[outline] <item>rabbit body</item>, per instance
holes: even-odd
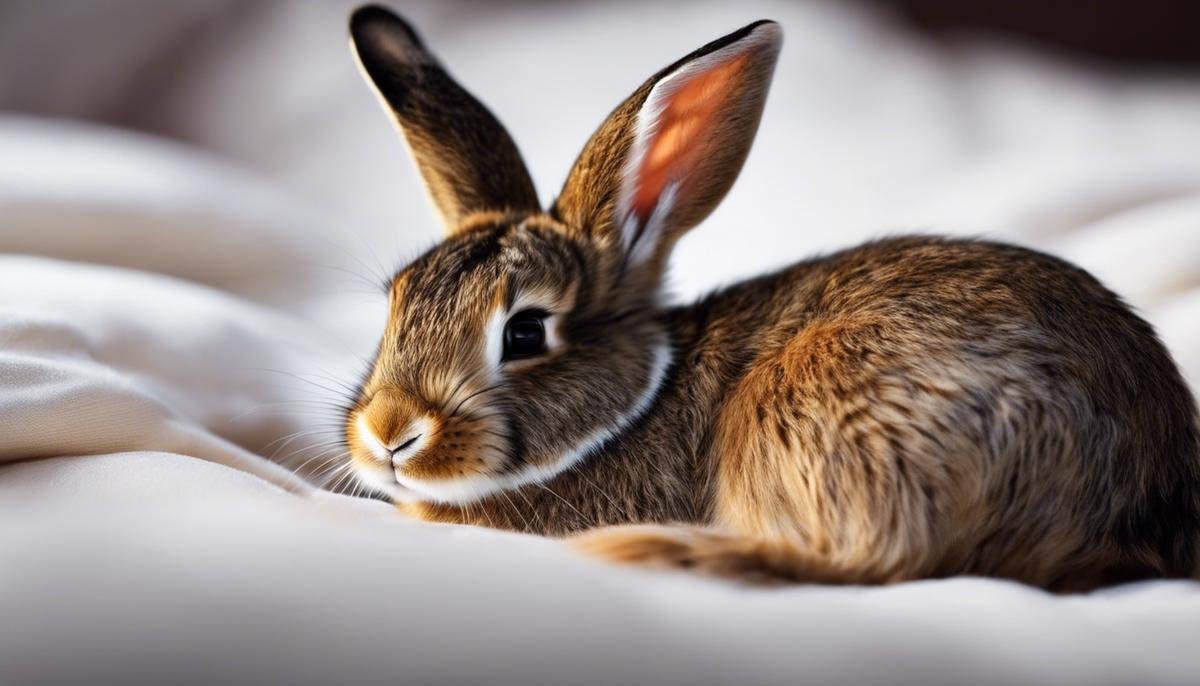
[[[491,114],[448,76],[408,25],[386,10],[371,6],[356,12],[350,29],[362,68],[400,125],[448,231],[445,241],[400,271],[389,285],[390,315],[377,358],[346,414],[346,437],[358,476],[414,517],[565,536],[583,550],[617,562],[697,571],[748,581],[876,583],[960,574],[1000,576],[1058,590],[1076,590],[1133,578],[1195,576],[1200,565],[1200,430],[1195,400],[1151,327],[1086,272],[1050,255],[996,243],[917,237],[883,239],[735,285],[688,306],[663,307],[659,287],[673,243],[708,214],[734,182],[757,128],[782,36],[775,24],[760,21],[711,43],[656,74],[614,111],[586,145],[555,203],[543,212],[512,140]]]
[[[734,286],[692,305],[662,311],[675,361],[655,402],[640,421],[575,468],[549,481],[464,507],[418,502],[404,508],[423,518],[561,535],[609,524],[683,522],[692,527],[612,527],[588,533],[577,542],[589,551],[622,561],[685,567],[742,578],[866,583],[960,574],[1003,576],[1050,588],[1075,589],[1141,576],[1192,576],[1196,567],[1200,526],[1197,425],[1191,395],[1150,327],[1087,273],[1046,255],[1006,245],[910,237],[869,244]]]

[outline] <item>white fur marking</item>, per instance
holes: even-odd
[[[359,413],[356,422],[356,426],[359,437],[362,443],[367,449],[372,456],[384,463],[390,464],[391,460],[391,452],[383,444],[372,429],[368,424],[364,413]]]
[[[484,353],[488,369],[498,370],[502,363],[505,329],[510,313],[503,308],[498,308],[493,312],[485,326],[485,348]]]

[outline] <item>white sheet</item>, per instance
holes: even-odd
[[[382,503],[314,493],[260,454],[321,456],[337,420],[331,407],[362,367],[382,323],[380,298],[366,284],[431,236],[392,229],[433,225],[398,145],[367,94],[310,105],[325,124],[305,133],[286,125],[307,107],[284,93],[358,93],[357,76],[322,55],[279,44],[342,11],[286,5],[264,10],[257,27],[276,42],[235,43],[227,60],[196,61],[192,81],[211,103],[176,97],[195,117],[175,123],[181,134],[268,171],[284,188],[192,149],[116,131],[9,116],[0,123],[0,253],[0,280],[0,475],[0,682],[234,682],[544,683],[1191,682],[1200,671],[1200,583],[1149,583],[1064,599],[1004,582],[962,578],[877,589],[795,588],[765,591],[598,566],[536,538],[404,521]],[[675,276],[684,296],[738,275],[905,225],[1015,239],[1076,259],[1127,296],[1156,324],[1193,381],[1200,375],[1200,80],[1130,80],[1000,49],[933,50],[869,16],[817,3],[754,8],[783,21],[789,40],[759,144],[729,202],[682,247]],[[636,26],[614,9],[534,7],[475,24],[432,24],[430,41],[514,125],[545,192],[600,114],[657,64],[742,21],[743,7],[672,17],[672,35],[622,57],[576,90],[569,75],[594,58],[574,46],[621,26],[632,46],[664,23],[668,12],[651,3]],[[556,88],[536,108],[498,85],[514,81],[485,37],[498,25],[510,36],[538,36],[538,42],[508,40],[514,65],[552,64]],[[317,64],[309,80],[257,80],[258,103],[222,98],[243,61],[267,53],[294,68]],[[255,129],[276,133],[248,146]]]

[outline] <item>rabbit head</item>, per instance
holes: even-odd
[[[406,23],[390,11],[374,6],[357,10],[351,20],[352,45],[363,71],[401,130],[447,233],[444,241],[399,271],[389,285],[389,317],[376,359],[346,417],[345,434],[361,482],[396,499],[464,503],[497,491],[554,478],[642,415],[652,405],[670,367],[670,339],[658,300],[662,275],[672,244],[710,213],[732,185],[746,157],[759,122],[781,40],[777,24],[758,21],[705,46],[651,77],[609,116],[584,147],[555,203],[544,211],[514,142],[493,115],[449,76]]]

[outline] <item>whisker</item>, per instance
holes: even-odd
[[[328,488],[331,492],[338,493],[343,493],[344,487],[356,476],[351,468],[348,462],[341,470],[341,476],[334,481],[333,480],[332,486]]]
[[[439,408],[439,414],[445,414],[446,407],[453,402],[459,392],[467,383],[472,382],[481,374],[478,370],[466,376],[461,379],[447,396],[445,400]]]
[[[544,529],[544,528],[541,516],[538,510],[524,493],[524,489],[520,488],[512,491],[522,498],[525,502],[538,525],[538,530],[534,533],[541,533]]]
[[[498,383],[479,390],[469,395],[458,403],[455,407],[449,414],[451,416],[456,416],[463,404],[474,398],[486,393],[496,390],[503,387],[504,383]]]
[[[497,528],[494,523],[489,514],[486,504],[482,503],[480,505],[480,510],[488,522],[489,528]]]
[[[254,415],[273,417],[295,417],[303,415],[315,417],[339,424],[344,420],[347,408],[330,402],[293,400],[261,403],[232,417],[230,421],[237,422]],[[284,407],[292,404],[298,407]]]
[[[503,412],[496,411],[492,412],[478,413],[468,413],[462,417],[469,422],[478,422],[486,419],[503,418],[504,414]]]
[[[352,464],[348,461],[341,461],[345,454],[337,453],[323,460],[318,466],[313,469],[313,477],[317,478],[330,479],[342,471],[352,468]]]
[[[587,516],[572,504],[552,489],[547,485],[535,481],[533,484],[538,487],[546,491],[557,498],[575,512],[580,518],[582,523],[586,525],[589,522]]]
[[[524,527],[524,531],[529,532],[530,530],[530,526],[528,520],[524,517],[516,506],[503,490],[496,492],[502,496],[512,509],[515,514],[521,519]]]
[[[285,448],[292,442],[300,438],[310,436],[326,434],[328,431],[321,429],[312,429],[310,430],[301,430],[276,439],[266,445],[262,448],[263,452],[276,446],[276,453]]]
[[[339,441],[330,441],[320,444],[316,444],[312,446],[294,451],[286,457],[276,461],[286,467],[290,468],[289,463],[295,460],[301,459],[306,453],[315,451],[315,454],[308,457],[298,466],[291,471],[298,473],[315,460],[325,456],[334,451],[339,451],[343,453],[347,453],[345,445]]]
[[[250,371],[259,371],[277,374],[305,383],[322,390],[336,395],[342,397],[345,391],[341,389],[331,387],[321,384],[290,371],[267,368],[251,368]]]
[[[323,368],[320,368],[321,374],[312,374],[317,378],[324,380],[335,385],[336,387],[345,391],[352,396],[357,395],[358,389],[349,385],[345,381],[329,372]]]
[[[587,475],[575,465],[570,469],[570,473],[577,475],[582,479],[584,483],[592,488],[609,502],[614,509],[614,515],[619,516],[623,510],[611,496],[610,494],[601,488],[586,476]]]

